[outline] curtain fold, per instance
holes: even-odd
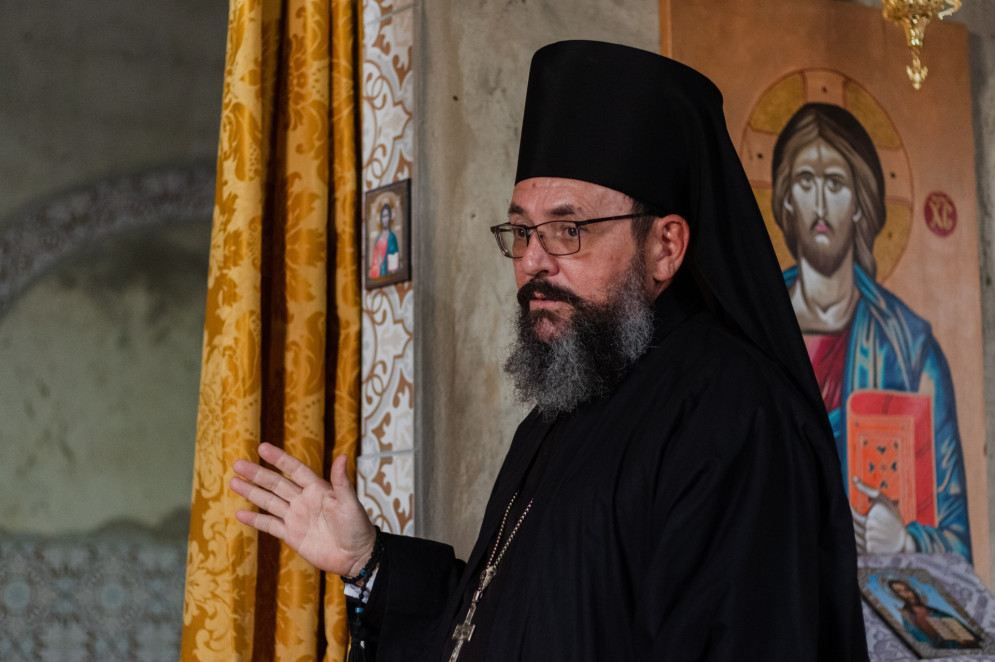
[[[186,660],[344,660],[346,643],[344,598],[337,578],[325,578],[285,545],[236,522],[234,512],[248,504],[227,488],[234,459],[254,458],[262,440],[282,447],[325,476],[333,454],[348,453],[353,479],[359,426],[359,349],[357,88],[356,81],[358,29],[355,4],[349,0],[231,0],[198,417],[181,659]]]

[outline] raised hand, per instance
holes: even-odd
[[[264,443],[259,446],[259,456],[282,471],[283,475],[246,460],[237,460],[232,467],[237,474],[229,483],[231,489],[267,512],[240,510],[235,514],[238,521],[281,539],[317,568],[344,576],[354,576],[363,568],[372,553],[376,532],[346,474],[346,459],[343,455],[334,460],[330,474],[331,482],[325,481],[300,461],[272,445]]]
[[[851,507],[858,553],[894,553],[915,551],[915,541],[906,529],[897,505],[879,490],[872,487],[862,481],[856,475],[852,479],[856,488],[865,494],[873,502],[866,514],[860,514]]]

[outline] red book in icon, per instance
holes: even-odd
[[[858,513],[865,514],[871,506],[871,500],[852,483],[854,476],[896,502],[905,524],[915,520],[927,526],[936,526],[935,462],[931,404],[929,396],[897,391],[861,390],[850,394],[847,403],[848,487],[850,503]]]

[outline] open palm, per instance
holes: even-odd
[[[238,475],[230,480],[230,488],[266,512],[240,510],[235,514],[239,521],[281,539],[317,568],[344,576],[357,575],[371,555],[375,538],[375,530],[346,475],[344,456],[337,458],[330,472],[331,482],[325,481],[300,461],[274,446],[264,443],[259,446],[259,455],[280,470],[282,474],[245,460],[237,460],[232,467]]]

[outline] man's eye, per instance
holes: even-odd
[[[564,228],[563,233],[566,237],[574,238],[578,237],[581,231],[581,228],[575,225],[569,225]]]
[[[804,173],[796,176],[796,184],[800,186],[804,190],[809,190],[813,185],[814,176],[810,173]]]
[[[519,226],[514,226],[511,231],[514,238],[519,239],[526,239],[528,234],[527,228]]]

